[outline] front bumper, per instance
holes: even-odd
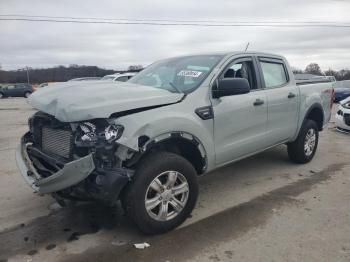
[[[349,109],[345,109],[340,107],[339,110],[335,116],[335,123],[336,127],[342,130],[344,130],[350,132],[350,125],[347,125],[345,119],[344,115],[346,115],[350,114],[350,110]],[[342,114],[339,113],[341,110]]]
[[[22,137],[21,142],[16,152],[16,162],[22,176],[33,189],[35,191],[41,193],[51,193],[59,191],[70,187],[77,184],[86,178],[94,171],[95,167],[93,159],[92,154],[90,154],[77,160],[72,161],[65,164],[62,169],[59,170],[55,173],[48,177],[42,177],[38,172],[34,166],[27,152],[27,148],[30,144],[25,141],[24,137]]]
[[[55,198],[64,198],[76,200],[91,200],[104,202],[105,204],[112,205],[118,200],[123,189],[130,180],[134,171],[122,167],[108,168],[100,168],[95,166],[94,156],[91,154],[73,161],[61,164],[59,170],[49,175],[41,175],[41,171],[34,166],[39,164],[36,162],[33,154],[33,150],[38,154],[42,156],[46,159],[46,163],[55,161],[55,159],[46,155],[38,149],[33,149],[30,140],[30,134],[28,133],[22,137],[20,145],[16,151],[16,162],[21,174],[28,184],[32,187],[34,191],[45,194],[52,193]]]

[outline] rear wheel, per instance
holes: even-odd
[[[4,98],[3,92],[2,94],[0,91],[0,99]]]
[[[133,180],[129,186],[123,200],[125,209],[127,213],[137,225],[141,231],[147,234],[156,234],[166,232],[175,228],[186,220],[194,208],[197,198],[198,193],[197,176],[195,169],[187,160],[176,154],[165,152],[158,152],[145,157],[137,167]]]
[[[288,154],[290,158],[293,162],[300,163],[306,163],[312,160],[314,156],[317,149],[319,135],[318,131],[318,127],[315,121],[307,119],[304,123],[299,132],[297,139],[293,142],[288,144]]]
[[[24,95],[25,98],[28,98],[30,96],[31,92],[25,92]]]

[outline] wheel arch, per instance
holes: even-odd
[[[322,131],[324,122],[324,113],[322,105],[318,103],[315,103],[308,109],[304,117],[303,123],[303,125],[306,120],[312,120],[316,122],[319,131]]]
[[[206,171],[208,164],[206,151],[203,145],[199,139],[195,136],[189,133],[185,132],[180,132],[176,131],[163,134],[155,137],[151,139],[146,136],[140,136],[138,140],[140,150],[142,155],[150,153],[157,151],[163,150],[177,154],[183,157],[189,161],[193,166],[196,170],[198,175],[202,174]]]

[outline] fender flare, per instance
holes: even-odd
[[[317,103],[312,104],[306,112],[303,118],[303,120],[299,128],[298,129],[298,134],[300,130],[300,129],[305,122],[307,118],[307,117],[310,113],[312,110],[316,109],[320,109],[320,110],[322,113],[322,119],[324,123],[324,112],[323,108],[321,104],[317,102]],[[323,124],[322,122],[322,127],[319,129],[322,130]]]
[[[147,140],[145,143],[139,146],[140,150],[142,154],[146,152],[152,147],[158,143],[160,143],[174,138],[178,138],[186,140],[186,141],[191,143],[195,146],[196,146],[201,155],[203,159],[204,163],[203,171],[205,171],[208,165],[208,160],[207,153],[204,146],[200,140],[200,139],[195,136],[194,135],[187,132],[179,131],[172,131],[174,132],[169,132],[159,135]]]

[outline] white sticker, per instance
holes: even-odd
[[[176,75],[179,76],[192,77],[197,78],[203,73],[199,71],[187,70],[182,70]]]

